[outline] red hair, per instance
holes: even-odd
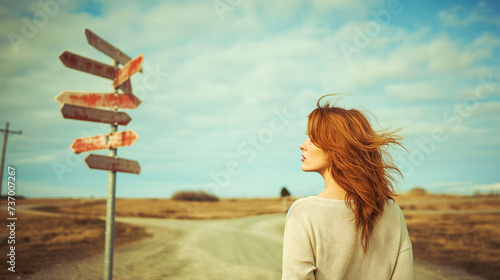
[[[402,176],[401,171],[392,164],[392,159],[385,149],[391,144],[399,145],[404,148],[400,142],[402,138],[394,134],[399,130],[391,132],[375,132],[367,119],[358,109],[345,109],[333,106],[326,102],[322,107],[319,102],[326,96],[322,96],[317,102],[317,108],[311,112],[308,118],[308,125],[307,132],[313,144],[326,152],[329,158],[331,174],[338,185],[348,193],[345,198],[346,204],[355,214],[354,218],[357,229],[361,232],[362,246],[365,254],[368,248],[370,235],[373,231],[375,224],[382,214],[385,202],[395,196],[394,185],[394,177],[390,174],[395,172]]]

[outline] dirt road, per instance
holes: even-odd
[[[115,249],[114,268],[115,279],[247,279],[279,279],[281,274],[281,261],[282,237],[284,214],[273,215],[257,216],[229,220],[207,221],[172,220],[148,218],[117,218],[118,221],[125,222],[145,227],[154,234],[153,238],[146,239],[126,247]],[[76,263],[63,264],[24,279],[101,279],[103,268],[103,256],[99,255]]]
[[[281,269],[282,240],[285,214],[270,214],[227,220],[203,221],[144,218],[117,218],[118,221],[129,223],[147,228],[154,236],[131,245],[116,249],[114,261],[114,273],[115,279],[131,280],[136,279],[215,279],[219,280],[228,279],[281,279]],[[103,269],[103,256],[99,255],[80,261],[57,266],[23,279],[102,279]],[[416,278],[424,280],[461,279],[465,280],[482,278],[472,276],[457,269],[416,262]]]

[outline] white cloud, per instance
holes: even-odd
[[[53,154],[51,155],[39,155],[35,156],[31,155],[28,157],[18,159],[17,156],[12,162],[12,164],[16,165],[20,165],[38,163],[51,162],[55,160],[57,157],[58,156]]]
[[[445,26],[455,26],[453,27],[469,25],[475,23],[481,22],[500,26],[500,19],[495,15],[487,14],[494,8],[488,7],[485,2],[480,1],[474,9],[468,11],[468,9],[460,5],[458,5],[449,10],[439,12],[438,15],[441,20]]]
[[[435,81],[430,82],[426,81],[420,81],[418,82],[414,82],[394,84],[389,84],[385,86],[385,90],[388,95],[394,97],[403,102],[408,103],[419,101],[427,101],[438,100],[447,95],[442,89],[443,85],[440,85],[439,82]]]
[[[70,198],[88,197],[94,195],[93,190],[87,186],[77,185],[70,185],[72,184],[64,185],[48,184],[44,182],[38,181],[28,181],[24,180],[18,183],[18,190],[17,194],[22,195],[28,198],[36,197],[53,198],[63,197]]]
[[[486,122],[489,120],[493,122],[495,122],[500,123],[500,118],[494,117],[499,114],[500,114],[500,102],[498,101],[490,101],[488,102],[484,102],[478,103],[478,110],[474,112],[475,116],[479,118],[481,122]]]
[[[362,2],[358,1],[341,0],[337,1],[321,0],[313,0],[311,2],[314,8],[315,13],[324,13],[330,11],[343,11],[339,14],[343,14],[343,16],[349,16],[353,17],[366,16],[368,13],[367,7]],[[372,4],[380,4],[381,1],[376,1],[378,2]]]
[[[493,35],[489,33],[486,33],[478,37],[473,41],[472,46],[475,47],[488,48],[492,48],[500,46],[500,38],[496,37]]]

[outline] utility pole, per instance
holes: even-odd
[[[0,166],[0,196],[1,198],[1,193],[3,178],[4,162],[5,158],[6,148],[7,143],[8,133],[18,134],[22,134],[22,130],[18,131],[9,130],[9,124],[10,123],[6,122],[5,129],[0,129],[0,132],[3,132],[4,134],[3,144],[2,149],[1,159]]]

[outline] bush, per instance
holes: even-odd
[[[410,194],[420,196],[424,196],[428,194],[427,190],[425,188],[421,187],[415,187],[410,190]]]
[[[192,201],[215,202],[219,202],[219,198],[214,195],[205,192],[199,191],[179,191],[181,192],[176,192],[172,197],[173,200]]]

